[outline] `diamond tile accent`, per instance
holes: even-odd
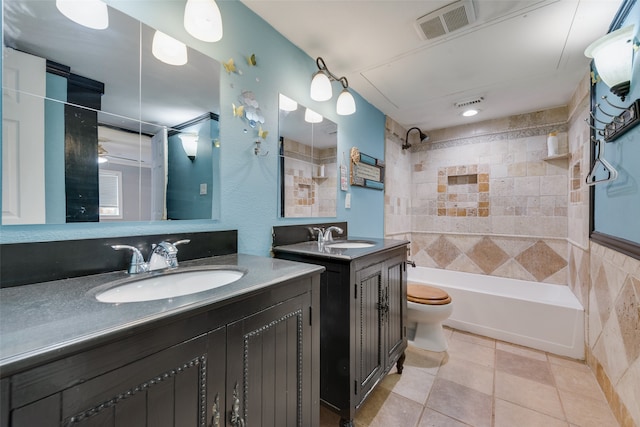
[[[505,252],[488,237],[485,237],[476,244],[468,254],[469,258],[482,269],[485,274],[489,274],[509,259],[509,255]]]
[[[632,361],[636,359],[640,356],[640,302],[635,294],[633,283],[634,279],[628,278],[626,284],[617,299],[615,309],[617,316],[623,343],[625,348],[628,360]]]
[[[460,255],[461,251],[444,236],[440,236],[437,240],[427,247],[427,253],[430,255],[440,268],[444,268],[456,259]]]
[[[534,245],[524,251],[514,258],[540,282],[567,266],[567,262],[543,241],[537,241]]]

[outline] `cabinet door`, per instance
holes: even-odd
[[[383,347],[385,350],[386,367],[389,369],[391,364],[395,363],[405,349],[406,335],[405,329],[406,315],[406,267],[404,254],[388,259],[385,263],[385,281],[383,295],[383,305],[385,308],[385,324],[382,331],[384,340]]]
[[[355,372],[356,376],[355,385],[356,402],[360,402],[375,384],[379,378],[384,368],[384,355],[382,344],[381,326],[385,312],[382,303],[383,264],[381,263],[356,271],[355,276],[355,320],[356,328],[354,337],[355,343]]]
[[[207,422],[207,335],[203,335],[120,368],[64,391],[62,395],[62,413],[63,425],[83,427],[89,426],[136,427],[148,425],[158,427],[206,426]]]
[[[318,421],[312,419],[310,407],[312,407],[311,363],[312,359],[310,314],[311,300],[309,294],[304,294],[233,323],[227,326],[227,422],[229,426],[253,426],[270,427],[307,426],[317,425]]]

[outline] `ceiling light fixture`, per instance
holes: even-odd
[[[332,92],[331,81],[338,81],[342,84],[343,88],[337,100],[336,111],[338,115],[350,115],[356,112],[356,106],[354,97],[348,90],[348,80],[344,77],[338,77],[329,71],[323,59],[319,56],[316,60],[316,64],[319,70],[313,76],[310,88],[310,98],[316,101],[326,101],[332,98]]]
[[[181,140],[183,148],[189,159],[193,162],[196,159],[199,137],[198,139],[198,134],[192,133],[186,133],[178,136]]]
[[[477,115],[479,112],[479,110],[473,109],[469,109],[467,110],[466,110],[461,114],[465,117],[471,117]]]
[[[429,136],[421,131],[420,128],[416,127],[412,127],[407,131],[405,139],[405,143],[400,147],[404,150],[409,148],[412,146],[409,142],[408,137],[409,139],[409,133],[413,130],[418,130],[419,134],[420,142],[426,142],[429,140]]]
[[[197,39],[207,42],[216,42],[222,39],[223,33],[222,19],[220,11],[215,0],[187,0],[184,15],[184,26],[187,32]]]
[[[635,25],[631,25],[609,33],[597,40],[587,47],[584,53],[588,58],[593,58],[597,72],[604,83],[610,88],[611,92],[618,96],[624,101],[626,95],[629,93],[633,67],[634,44],[633,39],[634,35]]]
[[[106,4],[100,0],[56,0],[56,7],[66,17],[75,22],[88,28],[100,30],[108,28],[108,9]]]
[[[152,53],[157,59],[170,65],[182,66],[188,62],[187,49],[185,44],[159,31],[156,31],[153,38],[152,47]]]

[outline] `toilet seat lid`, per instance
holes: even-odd
[[[407,299],[412,302],[431,305],[443,305],[451,302],[451,297],[443,290],[429,285],[412,283],[407,285]]]

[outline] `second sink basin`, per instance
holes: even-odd
[[[107,289],[96,294],[96,299],[101,302],[110,303],[137,302],[164,299],[192,294],[212,289],[229,284],[238,280],[244,275],[244,271],[233,269],[204,269],[179,271],[159,273],[143,273],[138,277],[129,278]]]
[[[329,248],[348,249],[366,248],[371,247],[375,245],[375,243],[364,241],[337,241],[325,244],[325,246]]]

